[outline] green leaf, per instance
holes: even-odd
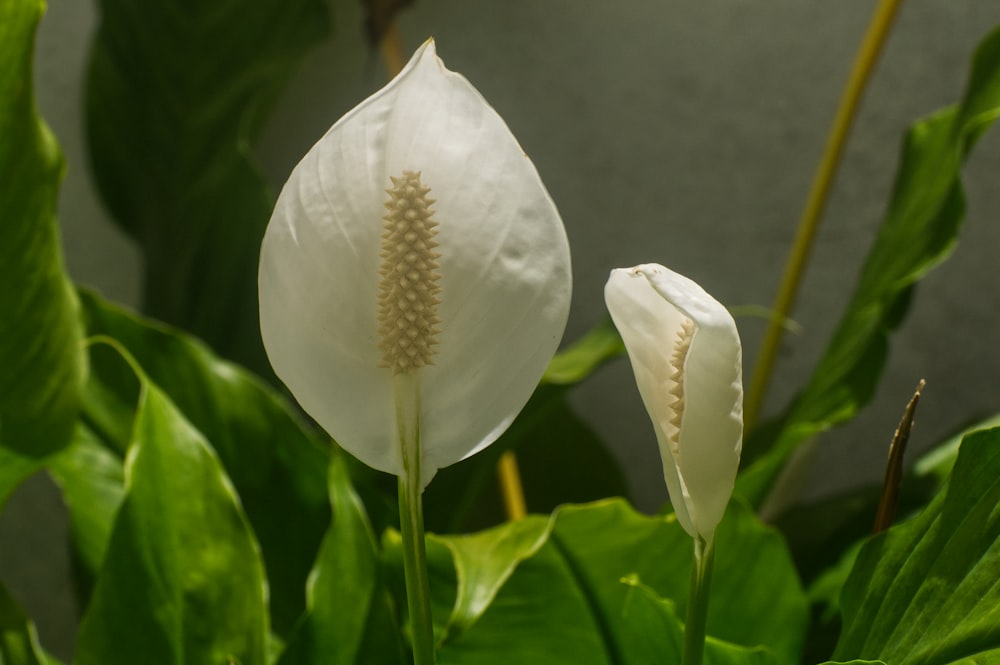
[[[194,332],[227,357],[237,359],[262,374],[269,373],[259,337],[256,276],[260,242],[273,205],[273,197],[249,149],[273,103],[308,51],[326,35],[330,19],[324,0],[220,0],[179,4],[169,0],[100,0],[101,21],[91,54],[87,98],[87,128],[94,175],[102,198],[118,223],[138,242],[146,261],[144,308],[155,317]]]
[[[0,665],[54,665],[55,661],[50,660],[39,645],[37,634],[34,626],[5,588],[0,584]]]
[[[1000,432],[999,428],[971,434],[964,439],[948,487],[915,519],[899,525],[871,540],[861,551],[842,594],[844,632],[834,654],[835,658],[877,658],[895,664],[943,665],[973,659],[977,662],[993,662],[1000,654],[1000,566]]]
[[[308,611],[291,637],[277,665],[352,665],[356,663],[391,664],[403,665],[406,661],[400,636],[381,574],[376,541],[361,501],[352,489],[343,456],[335,455],[330,466],[329,491],[334,517],[309,581]]]
[[[136,318],[86,292],[81,293],[89,334],[113,336],[137,361],[145,372],[176,405],[180,412],[207,438],[221,460],[238,493],[262,549],[268,573],[273,628],[281,635],[287,635],[305,608],[305,584],[330,519],[326,474],[330,450],[304,428],[295,410],[260,381],[237,366],[218,359],[204,345],[172,329]],[[83,419],[90,437],[106,449],[100,456],[92,444],[81,450],[77,445],[52,465],[71,509],[75,530],[97,539],[96,525],[86,523],[90,515],[109,515],[106,504],[113,489],[107,486],[114,473],[108,451],[120,460],[128,444],[139,386],[132,369],[107,345],[92,346],[92,374],[86,389]],[[99,562],[100,546],[82,546],[85,561]]]
[[[627,578],[621,582],[629,586],[622,612],[630,655],[635,663],[679,663],[682,658],[684,628],[672,601],[658,597],[653,590],[641,584],[634,578]],[[707,665],[772,665],[777,662],[773,654],[765,648],[759,647],[753,648],[736,645],[713,638],[706,638],[704,660]]]
[[[45,5],[38,0],[0,0],[0,175],[0,266],[4,266],[0,287],[0,415],[0,445],[26,458],[38,459],[67,444],[71,436],[85,370],[76,297],[64,271],[55,213],[57,194],[64,168],[63,158],[53,136],[36,114],[32,92],[32,55],[35,31]]]
[[[125,468],[126,495],[117,515],[91,603],[82,619],[76,661],[80,665],[215,663],[237,662],[241,665],[266,665],[267,585],[260,553],[238,499],[214,453],[202,436],[155,385],[145,380],[136,414],[134,435]]]
[[[693,547],[691,540],[673,517],[642,517],[620,500],[608,500],[594,504],[562,507],[548,522],[533,517],[470,536],[438,537],[429,542],[443,543],[451,550],[457,570],[453,607],[435,602],[435,622],[449,616],[439,649],[438,663],[474,662],[478,665],[517,662],[623,664],[677,661],[671,640],[659,635],[639,641],[638,625],[676,632],[686,601]],[[709,634],[725,642],[709,662],[797,662],[806,622],[806,601],[780,536],[762,526],[745,506],[734,504],[719,529],[708,628]],[[429,553],[432,570],[443,564]],[[637,599],[639,585],[651,596]],[[448,576],[438,574],[438,584],[445,584]]]
[[[886,216],[867,259],[854,294],[831,341],[804,391],[799,395],[777,425],[756,430],[746,444],[744,462],[752,462],[738,480],[737,491],[756,504],[762,500],[789,455],[803,441],[839,423],[847,421],[871,400],[887,355],[890,333],[900,324],[906,312],[914,285],[931,269],[946,259],[954,248],[966,206],[960,176],[961,164],[975,143],[1000,114],[1000,31],[994,31],[982,42],[975,55],[966,92],[960,104],[919,121],[907,132],[893,194]]]
[[[454,564],[457,583],[455,604],[448,622],[446,640],[451,639],[474,624],[492,602],[499,590],[522,561],[535,554],[549,536],[551,521],[542,517],[530,516],[516,522],[509,522],[488,531],[470,535],[444,538],[438,540],[450,550]]]

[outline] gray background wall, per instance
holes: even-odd
[[[610,268],[659,261],[696,279],[726,305],[770,305],[834,108],[874,4],[870,1],[740,0],[466,0],[425,0],[403,15],[399,25],[409,51],[433,34],[445,64],[469,78],[500,112],[537,166],[565,220],[573,252],[575,295],[566,339],[578,336],[604,316],[602,288]],[[1000,239],[1000,137],[986,138],[967,166],[968,220],[955,256],[920,285],[908,322],[894,338],[892,353],[876,402],[853,424],[824,436],[800,477],[807,496],[881,477],[888,438],[917,379],[928,379],[912,444],[925,448],[969,419],[1000,411],[996,342],[1000,337],[996,260]],[[795,313],[803,332],[786,340],[767,410],[775,413],[807,378],[847,300],[887,199],[903,129],[914,119],[955,100],[961,91],[972,46],[1000,21],[1000,4],[983,0],[911,0],[905,4],[862,110]],[[108,220],[88,180],[81,119],[81,88],[89,39],[97,24],[92,3],[52,0],[37,42],[38,105],[60,140],[69,165],[59,207],[69,270],[74,278],[127,305],[136,303],[141,265],[131,245]],[[362,50],[355,2],[337,7],[336,40],[315,52],[283,97],[257,152],[277,189],[295,162],[334,120],[384,83],[381,64]],[[34,479],[18,493],[0,518],[0,576],[36,618],[44,641],[65,656],[73,620],[64,552],[65,522],[58,496],[44,479]],[[650,511],[666,500],[654,438],[625,362],[618,362],[578,389],[572,400],[586,421],[609,441],[628,472],[634,502]],[[741,318],[748,377],[764,327],[762,319]]]

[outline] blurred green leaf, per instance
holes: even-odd
[[[540,382],[544,385],[569,385],[579,383],[605,363],[625,353],[624,345],[610,318],[606,318],[569,347],[556,354],[550,362]]]
[[[330,499],[334,516],[309,581],[307,613],[292,635],[277,665],[352,665],[356,663],[404,665],[407,661],[388,592],[382,579],[376,541],[361,501],[352,489],[343,456],[335,454],[330,467]]]
[[[834,654],[835,658],[880,658],[895,665],[941,665],[960,662],[995,662],[1000,654],[1000,520],[1000,427],[969,435],[964,439],[951,477],[946,487],[919,516],[875,537],[862,548],[842,594],[844,630]]]
[[[102,198],[118,223],[138,242],[146,260],[144,307],[152,316],[194,332],[222,354],[243,363],[264,376],[269,373],[259,337],[256,276],[260,242],[273,205],[273,196],[252,157],[251,146],[275,99],[311,48],[327,34],[330,20],[324,0],[261,0],[251,3],[234,0],[178,3],[170,0],[100,0],[101,21],[91,54],[87,95],[87,129],[94,176]]]
[[[0,665],[56,665],[56,662],[47,656],[39,645],[36,629],[6,589],[0,584]]]
[[[134,433],[125,468],[125,498],[116,516],[107,551],[90,604],[83,617],[75,662],[81,665],[208,663],[251,665],[265,665],[267,650],[267,584],[259,551],[248,522],[218,459],[202,436],[155,385],[145,380],[136,413]]]
[[[32,56],[35,32],[45,5],[37,0],[0,0],[0,264],[3,268],[0,295],[0,445],[25,458],[38,459],[69,443],[85,371],[76,297],[64,271],[55,213],[58,189],[65,165],[54,137],[35,113],[32,86]],[[4,486],[12,482],[13,471],[5,471]]]
[[[273,628],[281,635],[287,635],[305,607],[305,584],[330,519],[326,474],[330,451],[307,430],[292,407],[259,380],[237,366],[217,358],[204,345],[172,329],[130,315],[88,293],[81,293],[89,334],[111,336],[131,353],[143,370],[176,405],[179,411],[207,438],[221,460],[238,493],[262,549],[268,573]],[[114,458],[121,459],[128,444],[139,386],[132,369],[109,346],[98,344],[91,347],[92,371],[85,393],[83,425],[73,446],[53,462],[52,468],[66,496],[76,532],[88,534],[84,542],[78,542],[84,562],[94,565],[100,561],[100,530],[93,521],[109,518],[114,488]]]
[[[981,43],[975,55],[966,92],[960,104],[919,121],[907,132],[892,198],[886,216],[867,259],[854,295],[809,383],[776,425],[764,426],[750,435],[744,450],[745,469],[738,482],[737,492],[759,505],[791,452],[803,441],[849,419],[872,398],[887,355],[889,335],[904,319],[914,285],[930,270],[947,258],[955,246],[966,206],[960,178],[961,164],[975,143],[1000,114],[1000,31],[994,31]]]

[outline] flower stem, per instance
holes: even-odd
[[[396,410],[397,431],[403,460],[404,472],[398,479],[398,496],[403,553],[405,582],[412,635],[412,646],[415,665],[435,665],[435,647],[425,543],[422,498],[420,435],[420,405],[419,382],[413,373],[403,373],[393,376],[393,387]]]
[[[858,52],[846,85],[800,220],[793,245],[772,310],[772,316],[758,354],[744,409],[744,421],[748,432],[755,424],[764,400],[784,330],[784,323],[789,317],[834,179],[863,94],[902,0],[880,0]]]
[[[684,631],[684,644],[681,665],[701,665],[703,659],[709,594],[714,555],[713,543],[708,543],[699,537],[694,538],[694,556]]]
[[[433,626],[431,615],[429,582],[426,560],[422,504],[422,495],[418,485],[401,476],[398,485],[400,515],[407,600],[412,630],[412,643],[415,665],[433,665],[435,661]]]

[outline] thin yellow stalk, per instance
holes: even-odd
[[[902,0],[880,0],[859,50],[841,100],[799,224],[797,232],[773,308],[773,313],[758,355],[744,410],[744,419],[748,431],[755,423],[764,400],[784,330],[783,323],[789,317],[833,181],[862,97]]]
[[[521,481],[518,465],[515,454],[511,451],[505,451],[498,462],[497,470],[506,513],[508,520],[513,521],[523,518],[526,514],[526,502]]]

